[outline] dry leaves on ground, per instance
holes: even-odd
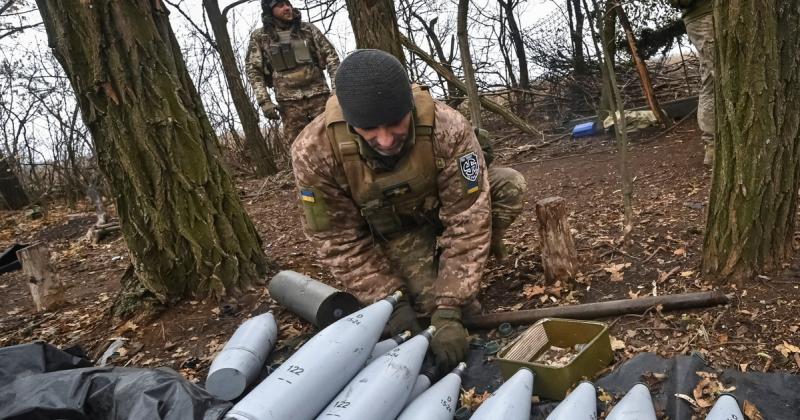
[[[462,392],[460,396],[460,401],[462,406],[466,406],[473,411],[479,407],[483,402],[492,395],[487,391],[481,394],[476,393],[475,388],[469,388],[471,389]]]
[[[603,269],[610,274],[610,281],[615,282],[620,282],[623,280],[624,276],[623,270],[631,266],[631,263],[622,263],[618,264],[612,264],[606,267],[603,267]]]

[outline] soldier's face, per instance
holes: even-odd
[[[287,23],[293,21],[293,9],[291,3],[288,1],[282,1],[272,7],[272,13],[273,17],[277,18]]]
[[[353,127],[354,130],[378,153],[384,156],[394,156],[401,152],[408,136],[410,127],[411,111],[400,120],[394,123],[375,127],[363,128]]]

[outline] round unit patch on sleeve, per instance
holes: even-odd
[[[470,194],[480,191],[480,184],[479,180],[480,176],[480,166],[476,152],[468,152],[460,157],[459,160],[460,171],[465,182],[465,193]]]

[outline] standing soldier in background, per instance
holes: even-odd
[[[462,312],[479,312],[477,299],[485,262],[491,250],[497,257],[503,254],[502,238],[507,228],[522,211],[526,182],[521,173],[509,168],[487,167],[486,157],[471,125],[459,112],[433,99],[427,89],[412,86],[402,64],[390,54],[377,50],[357,50],[344,60],[336,77],[337,93],[328,101],[325,111],[302,131],[292,146],[292,162],[303,212],[305,233],[333,275],[365,304],[369,304],[398,289],[405,289],[409,297],[398,304],[387,326],[393,335],[408,330],[420,332],[417,315],[429,316],[436,329],[430,344],[439,366],[447,370],[464,359],[467,345],[467,332],[461,321]]]
[[[246,60],[246,72],[255,92],[257,101],[266,118],[283,121],[285,138],[291,143],[303,127],[323,111],[330,92],[323,73],[326,68],[332,82],[339,65],[339,58],[331,43],[327,40],[320,30],[310,23],[302,22],[300,12],[294,9],[289,1],[273,0],[261,0],[263,28],[257,29],[251,33]],[[277,107],[270,98],[268,88],[274,89],[277,102]]]
[[[713,166],[714,156],[715,111],[714,74],[715,61],[714,36],[713,0],[669,0],[670,4],[682,10],[682,17],[685,24],[687,35],[697,51],[700,64],[701,84],[697,114],[699,127],[702,133],[701,137],[705,147],[704,165]]]

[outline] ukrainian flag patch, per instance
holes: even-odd
[[[307,203],[312,204],[316,203],[316,198],[313,190],[309,189],[301,189],[300,193],[301,199],[304,203]]]

